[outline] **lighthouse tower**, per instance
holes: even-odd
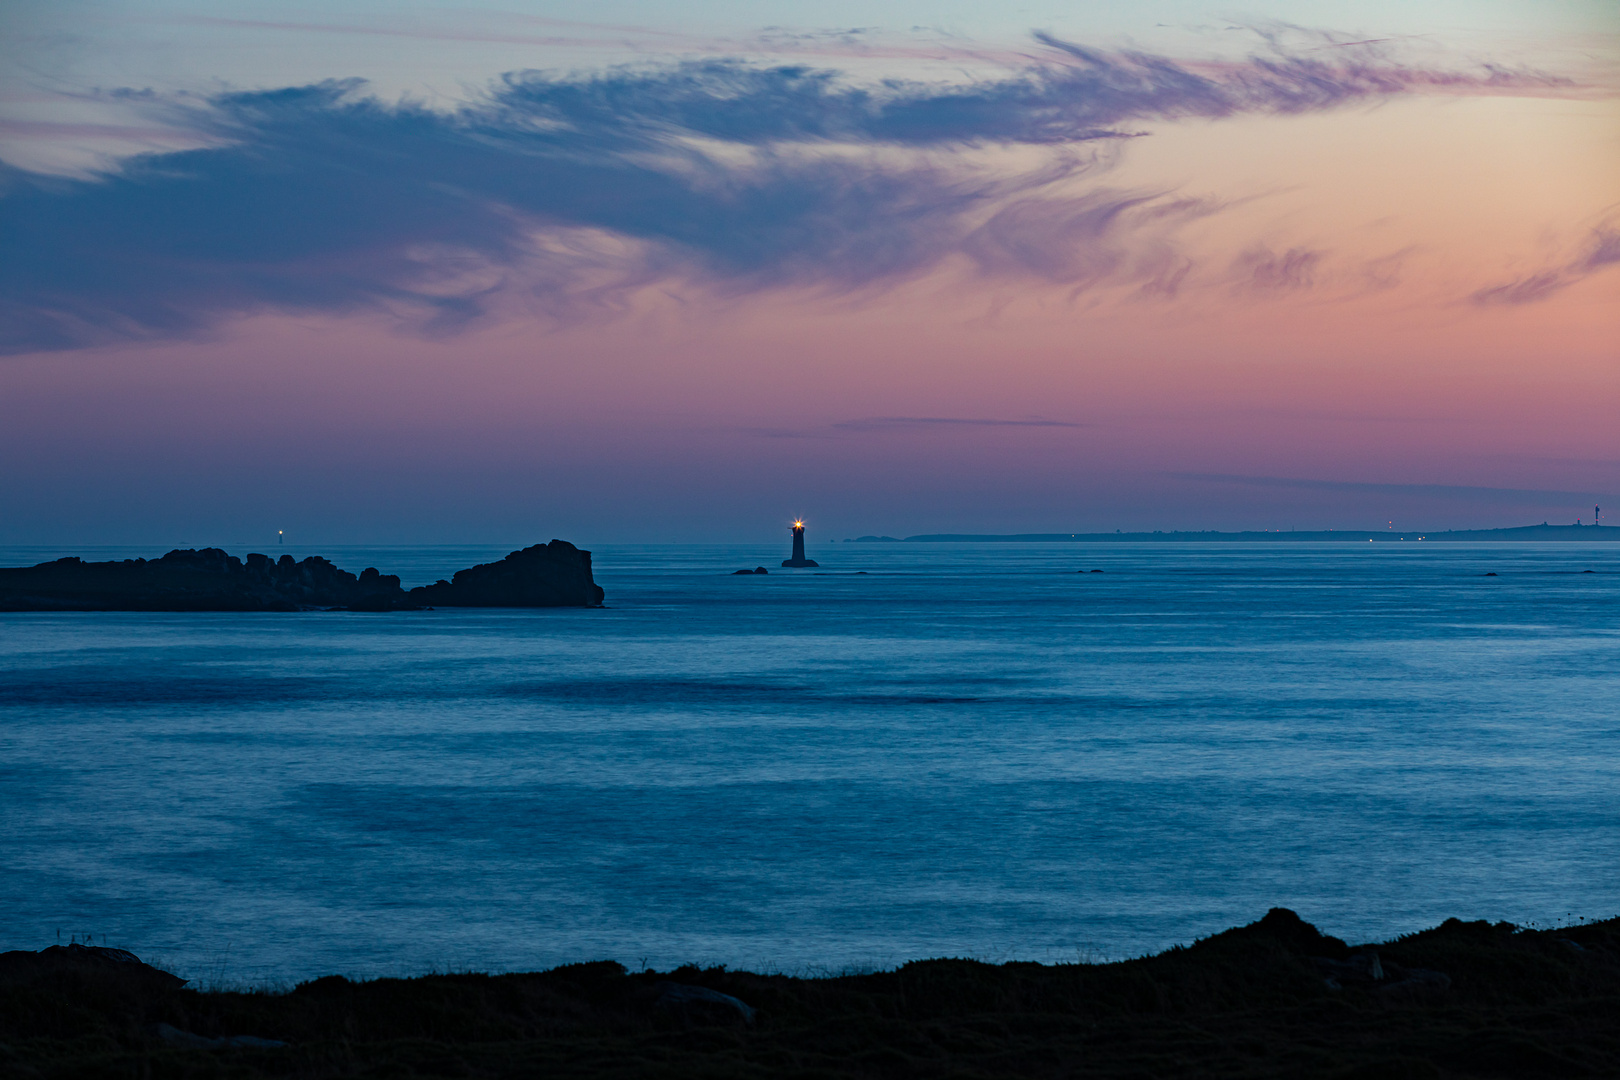
[[[800,519],[794,521],[791,527],[792,538],[792,558],[783,561],[781,565],[785,567],[818,567],[818,563],[805,557],[804,538],[804,522]]]

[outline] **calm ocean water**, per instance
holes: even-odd
[[[1193,939],[1287,905],[1337,935],[1364,940],[1418,929],[1452,915],[1539,923],[1620,914],[1620,545],[810,545],[823,570],[778,571],[774,546],[597,547],[609,610],[265,614],[0,614],[0,948],[36,948],[88,932],[204,982],[247,983],[450,969],[521,970],[602,957],[666,968],[687,961],[813,973],[946,955],[1055,961],[1122,957]],[[507,548],[326,549],[346,569],[375,565],[420,584]],[[10,548],[0,565],[28,564],[63,552]],[[769,577],[728,576],[764,562]]]

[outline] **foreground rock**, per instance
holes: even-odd
[[[604,601],[604,591],[593,582],[590,554],[563,540],[553,540],[547,545],[537,545],[508,554],[500,563],[482,564],[457,572],[450,581],[410,590],[409,599],[422,605],[468,607],[545,607],[560,606],[599,607]]]
[[[758,1011],[738,998],[703,986],[671,982],[660,982],[655,988],[657,992],[656,1006],[679,1017],[689,1024],[721,1024],[737,1022],[752,1025]]]
[[[569,965],[542,973],[441,975],[359,982],[328,975],[284,993],[199,992],[115,950],[56,949],[0,955],[0,1076],[349,1077],[353,1076],[862,1078],[1119,1077],[1563,1077],[1620,1075],[1620,919],[1544,931],[1457,920],[1391,941],[1353,947],[1279,908],[1261,920],[1157,955],[1108,964],[985,963],[959,959],[918,961],[884,972],[809,979],[698,967],[632,973],[613,961]]]
[[[591,554],[559,539],[509,554],[501,563],[479,565],[456,573],[453,580],[403,592],[399,578],[368,567],[358,577],[317,556],[296,561],[288,554],[275,561],[262,554],[249,554],[244,561],[217,548],[174,550],[156,560],[136,559],[88,563],[74,556],[30,567],[0,569],[0,611],[288,611],[335,608],[363,611],[416,610],[426,606],[503,607],[601,606],[604,594],[591,577]]]
[[[140,961],[138,957],[126,950],[74,943],[64,946],[52,946],[37,952],[15,951],[0,953],[0,984],[14,984],[61,977],[124,987],[139,993],[159,994],[180,989],[186,980]]]

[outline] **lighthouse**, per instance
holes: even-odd
[[[791,526],[792,540],[792,558],[783,561],[781,565],[785,567],[817,567],[819,563],[806,558],[804,544],[804,523],[802,519],[796,519]]]

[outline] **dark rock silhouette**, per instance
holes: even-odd
[[[692,966],[632,972],[614,961],[569,964],[546,972],[462,973],[355,981],[327,975],[278,994],[183,988],[181,979],[75,948],[0,954],[0,1075],[8,1077],[231,1077],[243,1080],[319,1080],[391,1075],[756,1077],[793,1075],[866,1080],[932,1077],[1301,1077],[1614,1077],[1620,1022],[1620,918],[1544,930],[1455,919],[1396,939],[1351,946],[1283,908],[1255,922],[1149,956],[1110,962],[916,960],[889,970],[804,977]]]
[[[412,601],[423,605],[473,607],[501,607],[602,606],[605,592],[593,582],[590,553],[556,538],[546,545],[535,545],[509,554],[502,562],[479,565],[456,572],[451,581],[412,589],[408,595]]]
[[[756,1010],[738,998],[703,986],[672,982],[662,982],[657,985],[656,1007],[674,1013],[690,1023],[716,1023],[739,1022],[752,1025],[756,1016]]]
[[[1383,963],[1377,952],[1368,950],[1352,951],[1345,959],[1311,957],[1312,962],[1324,979],[1324,985],[1331,990],[1342,990],[1346,985],[1376,985],[1383,996],[1424,997],[1438,996],[1451,988],[1451,979],[1445,973],[1425,968],[1407,967],[1394,963]]]
[[[121,949],[75,943],[67,945],[53,945],[37,952],[19,950],[0,953],[0,984],[43,979],[113,983],[133,993],[160,994],[179,989],[187,980],[146,964],[132,953]]]
[[[744,569],[735,571],[733,576],[740,575],[749,575],[768,574],[768,570],[764,567],[760,566],[752,570]]]
[[[0,610],[292,611],[308,607],[353,606],[385,610],[396,601],[404,604],[398,576],[383,576],[370,567],[359,578],[314,555],[298,563],[288,554],[275,561],[262,554],[250,554],[244,561],[216,548],[174,550],[155,560],[135,559],[87,564],[75,556],[27,568],[0,569]]]
[[[365,611],[417,610],[425,606],[600,606],[604,595],[591,578],[590,553],[556,540],[511,554],[505,562],[458,571],[453,582],[403,592],[399,578],[367,567],[358,577],[315,555],[298,562],[287,554],[276,560],[256,552],[241,560],[217,548],[174,550],[156,560],[135,559],[88,563],[74,556],[30,567],[0,569],[0,611],[290,611],[331,608]]]

